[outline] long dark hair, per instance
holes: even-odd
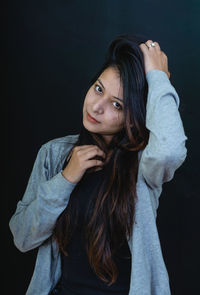
[[[144,149],[148,142],[149,136],[149,131],[145,125],[148,85],[145,77],[143,55],[138,45],[147,41],[148,39],[138,35],[126,35],[118,35],[109,45],[102,68],[98,71],[91,81],[89,87],[93,85],[104,70],[109,67],[116,67],[119,71],[121,80],[123,84],[124,118],[124,127],[121,131],[114,135],[110,143],[107,146],[100,134],[89,132],[82,124],[77,142],[73,146],[69,153],[63,166],[65,168],[70,158],[73,148],[78,145],[84,145],[93,144],[97,145],[106,153],[112,150],[111,156],[108,163],[104,167],[103,181],[101,183],[101,187],[95,200],[94,207],[86,211],[91,213],[87,217],[88,222],[85,227],[85,239],[87,252],[89,261],[95,272],[104,282],[109,282],[106,275],[110,277],[110,285],[116,281],[118,275],[118,271],[115,263],[112,258],[114,253],[122,244],[127,237],[130,238],[135,221],[135,207],[137,199],[136,185],[138,172],[138,151]],[[68,257],[67,245],[69,245],[71,234],[71,228],[76,226],[76,217],[77,211],[71,199],[70,199],[66,208],[58,218],[54,229],[54,233],[60,249]],[[92,173],[94,167],[87,169],[85,173]]]

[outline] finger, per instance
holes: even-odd
[[[160,46],[158,42],[154,41],[155,45],[155,47],[154,48],[158,50],[158,49],[161,50]]]
[[[99,152],[105,154],[105,152],[100,148],[96,145],[88,145],[90,146],[84,149],[82,149],[82,151],[87,152],[91,150],[93,150],[97,152],[98,153]]]
[[[148,52],[148,48],[145,43],[141,43],[139,46],[141,50],[143,53],[143,54],[147,54]]]
[[[101,156],[105,158],[106,156],[106,155],[102,150],[98,150],[94,149],[96,150],[92,149],[94,150],[90,150],[88,151],[83,153],[83,156],[88,158],[89,159],[97,155]]]
[[[154,42],[151,40],[146,41],[145,43],[149,50],[152,50],[153,49],[158,51],[161,50],[159,43],[155,41]],[[156,44],[154,45],[156,46],[151,46],[152,43]]]
[[[148,48],[149,50],[151,47],[151,43],[153,43],[153,41],[151,40],[147,40],[145,43],[145,44]]]
[[[86,169],[87,169],[94,166],[102,166],[105,164],[101,161],[96,159],[94,160],[87,161],[85,167],[86,165]]]
[[[77,151],[80,150],[85,150],[91,147],[95,147],[97,145],[90,145],[92,144],[88,145],[76,146],[73,148],[77,150]]]
[[[98,148],[100,147],[95,146],[91,147],[93,146],[90,147],[86,149],[83,149],[78,151],[81,156],[85,158],[91,157],[90,158],[96,155],[99,155],[105,158],[106,156],[105,152],[102,150]]]

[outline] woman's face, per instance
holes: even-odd
[[[123,109],[123,87],[120,83],[120,77],[117,68],[109,67],[99,76],[97,80],[89,89],[85,97],[83,108],[83,125],[88,131],[101,134],[107,144],[110,142],[114,134],[120,131],[123,127],[124,118]],[[98,121],[95,121],[88,117],[88,112],[90,116],[91,116]]]

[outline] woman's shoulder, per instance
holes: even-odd
[[[51,148],[55,149],[60,147],[61,146],[65,146],[73,144],[77,141],[79,134],[70,134],[65,136],[52,139],[41,145],[44,147],[48,149],[50,148],[51,150]]]
[[[44,145],[49,146],[54,145],[58,145],[64,143],[64,144],[68,143],[72,143],[72,144],[76,142],[78,138],[79,134],[69,134],[71,135],[67,135],[65,136],[52,139],[43,144]]]
[[[72,134],[52,139],[42,144],[39,150],[36,160],[37,164],[41,166],[41,163],[44,163],[44,166],[48,167],[49,171],[49,175],[54,175],[59,169],[60,171],[60,166],[65,159],[72,146],[73,146],[78,139],[79,134]]]
[[[44,152],[51,161],[57,160],[57,159],[66,155],[66,154],[69,150],[75,143],[78,139],[79,134],[71,134],[65,136],[52,139],[42,144],[40,150],[44,151]]]

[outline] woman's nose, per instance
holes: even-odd
[[[104,111],[105,105],[106,102],[102,99],[101,100],[95,101],[93,105],[93,111],[97,111],[102,113]]]

